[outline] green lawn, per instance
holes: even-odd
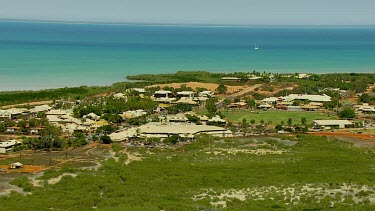
[[[237,122],[242,122],[242,118],[246,118],[248,123],[252,118],[258,123],[263,119],[265,122],[272,121],[273,124],[280,124],[281,121],[284,121],[285,124],[287,124],[288,118],[292,118],[293,124],[301,124],[301,118],[304,117],[307,119],[307,124],[311,124],[313,120],[330,119],[337,119],[337,116],[328,115],[323,113],[313,112],[308,112],[286,111],[256,111],[252,112],[249,110],[220,110],[225,116],[227,120]]]
[[[28,195],[14,194],[9,197],[0,198],[0,210],[155,210],[329,210],[333,203],[336,210],[374,210],[375,206],[367,199],[373,199],[375,194],[375,154],[373,149],[367,148],[357,148],[347,143],[321,137],[303,135],[296,139],[288,137],[289,141],[267,141],[271,138],[256,138],[236,140],[215,140],[209,137],[204,137],[191,144],[173,149],[130,149],[130,152],[139,153],[143,160],[124,165],[125,157],[120,155],[117,161],[111,158],[104,162],[99,171],[89,170],[77,172],[77,177],[63,177],[59,183],[38,188]],[[220,193],[236,192],[240,191],[246,196],[241,200],[231,197],[224,198],[227,207],[215,206],[211,203],[223,201],[219,199]],[[246,152],[228,153],[232,150],[259,150],[278,151],[283,150],[282,154],[268,154],[258,155]],[[256,195],[252,191],[260,193],[263,197]],[[366,191],[359,191],[366,185]],[[301,199],[294,199],[297,194]],[[23,184],[28,182],[22,179]],[[308,190],[304,189],[308,185]],[[354,198],[359,200],[354,202]]]

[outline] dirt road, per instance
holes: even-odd
[[[225,99],[233,100],[234,99],[237,97],[239,97],[245,95],[250,92],[254,91],[255,89],[260,87],[263,84],[256,84],[250,87],[245,87],[240,91],[227,96],[223,99],[216,103],[217,106],[220,107],[221,107]]]

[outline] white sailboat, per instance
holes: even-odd
[[[254,50],[258,50],[259,48],[258,44],[256,42],[254,49]]]

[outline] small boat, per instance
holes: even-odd
[[[259,48],[258,44],[255,44],[254,50],[258,50]]]

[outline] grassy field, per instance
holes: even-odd
[[[130,148],[126,153],[136,154],[143,159],[125,165],[126,156],[119,152],[116,159],[111,158],[103,162],[98,171],[90,170],[80,171],[76,177],[64,176],[58,184],[50,185],[45,182],[44,187],[37,187],[28,195],[12,194],[8,197],[0,198],[0,210],[130,210],[295,210],[327,210],[332,207],[338,210],[374,210],[375,194],[375,156],[374,149],[366,148],[356,148],[349,144],[335,140],[328,140],[323,137],[315,137],[304,135],[297,138],[288,137],[280,138],[266,138],[231,140],[215,140],[209,137],[203,137],[191,144],[171,149],[144,149]],[[28,182],[23,179],[23,184]]]
[[[307,124],[311,124],[313,120],[326,119],[337,119],[336,116],[315,112],[310,112],[288,111],[256,111],[252,112],[249,110],[222,110],[221,112],[225,115],[227,120],[237,122],[242,122],[243,117],[244,119],[245,117],[248,123],[253,118],[258,124],[262,120],[266,121],[264,122],[272,121],[273,124],[280,124],[281,121],[284,121],[285,125],[287,124],[288,118],[292,118],[293,124],[301,124],[301,118],[304,117],[307,119]]]

